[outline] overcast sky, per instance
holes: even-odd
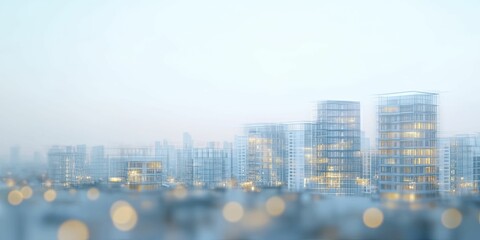
[[[188,131],[197,142],[232,140],[245,123],[312,120],[314,101],[329,99],[361,101],[363,127],[371,137],[375,135],[375,94],[412,90],[440,92],[441,134],[480,132],[480,1],[383,1],[320,1],[238,0],[144,1],[110,0],[46,1],[0,0],[0,154],[7,154],[10,146],[19,144],[26,151],[41,150],[52,144],[147,144],[164,138],[180,143],[183,131]]]

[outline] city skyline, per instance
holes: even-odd
[[[363,128],[372,139],[375,132],[375,94],[410,90],[433,91],[441,93],[440,132],[448,130],[447,135],[480,131],[476,125],[479,114],[476,110],[479,85],[479,31],[477,27],[479,3],[471,1],[462,3],[447,2],[421,3],[410,1],[391,3],[377,1],[337,3],[309,2],[298,4],[277,1],[225,3],[221,1],[174,3],[145,1],[133,7],[126,1],[106,1],[102,3],[68,2],[5,1],[0,4],[0,107],[2,114],[0,121],[0,154],[5,156],[11,146],[19,144],[24,149],[41,150],[52,144],[89,144],[146,143],[165,138],[180,143],[182,132],[189,132],[201,142],[231,140],[244,124],[255,122],[278,122],[312,120],[312,102],[327,99],[361,101]]]

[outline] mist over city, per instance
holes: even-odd
[[[170,1],[166,0],[48,1],[0,1],[0,216],[2,239],[417,239],[477,239],[480,222],[480,80],[480,2],[474,1],[282,1]]]

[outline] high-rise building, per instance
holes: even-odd
[[[433,198],[438,196],[438,168],[437,145],[437,94],[422,92],[403,92],[381,95],[378,100],[378,147],[381,160],[380,166],[381,170],[379,185],[379,190],[382,198],[392,200],[414,201]]]
[[[234,184],[233,179],[233,144],[230,142],[223,142],[222,151],[223,151],[224,159],[222,162],[222,176],[225,186],[229,187],[233,187]]]
[[[294,191],[302,191],[305,187],[305,164],[311,161],[313,157],[312,143],[313,139],[313,124],[308,122],[303,122],[299,123],[290,123],[286,124],[287,130],[286,136],[287,138],[285,143],[287,152],[287,181],[288,189]]]
[[[166,183],[174,182],[177,177],[177,154],[176,149],[174,145],[170,145],[166,139],[162,142],[158,141],[155,144],[155,159],[162,161],[163,177],[163,182]]]
[[[178,151],[177,162],[177,173],[178,175],[177,182],[184,184],[189,187],[193,186],[193,141],[189,133],[183,133],[183,148]]]
[[[90,155],[89,170],[90,174],[89,174],[94,182],[103,183],[101,182],[106,182],[108,179],[108,162],[106,158],[105,157],[105,151],[104,146],[94,146],[91,150]]]
[[[251,185],[252,188],[258,187],[262,188],[269,187],[286,187],[287,183],[287,170],[288,164],[286,154],[286,128],[284,124],[279,124],[274,123],[270,124],[266,124],[248,125],[246,128],[246,135],[248,139],[247,152],[247,181],[245,185]]]
[[[456,195],[463,195],[475,193],[478,193],[480,162],[480,135],[459,135],[451,138],[450,139],[450,190]]]
[[[439,194],[444,197],[448,196],[452,194],[451,187],[451,181],[454,179],[451,179],[452,174],[450,156],[451,158],[450,145],[450,138],[443,138],[439,139],[438,146],[438,160],[439,176],[438,180],[439,188]]]
[[[311,161],[307,162],[306,171],[306,187],[323,194],[342,196],[360,195],[362,192],[361,182],[362,174],[361,141],[360,118],[360,103],[351,101],[323,101],[318,103],[317,108],[317,119],[315,123],[313,134],[313,146],[315,155]]]
[[[79,145],[77,146],[54,146],[49,150],[48,155],[48,176],[51,181],[54,187],[69,187],[76,186],[83,183],[86,179],[85,165],[87,157],[86,146],[84,145]]]
[[[214,145],[216,144],[208,144],[208,146],[204,148],[194,148],[193,153],[193,185],[197,188],[203,188],[210,189],[218,187],[226,187],[225,168],[230,164],[227,162],[231,161],[231,154],[223,148],[219,148]]]
[[[238,186],[247,181],[247,169],[246,171],[247,163],[247,154],[248,140],[246,136],[235,136],[234,143],[233,153],[232,168],[232,178],[237,182]]]

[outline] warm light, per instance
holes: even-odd
[[[118,230],[123,231],[129,231],[135,227],[137,223],[138,219],[138,218],[137,214],[135,210],[128,202],[122,201],[116,201],[112,206],[110,210],[110,213],[112,221],[114,225]]]
[[[268,199],[265,206],[268,213],[269,214],[272,216],[278,216],[282,214],[284,212],[285,208],[285,203],[283,199],[279,197],[275,196]]]
[[[98,199],[100,195],[100,191],[96,188],[90,188],[87,192],[87,198],[92,201],[96,200]]]
[[[462,214],[458,210],[454,208],[451,208],[444,211],[441,217],[441,221],[444,226],[449,229],[453,229],[458,227],[461,224],[462,220]]]
[[[380,209],[376,208],[370,208],[366,210],[363,215],[363,221],[365,225],[366,226],[370,228],[378,228],[383,222],[384,217],[382,212]]]
[[[28,186],[25,186],[21,188],[20,191],[22,194],[24,199],[28,199],[32,197],[33,193],[33,192],[32,188]]]
[[[11,188],[11,187],[15,186],[16,182],[15,184],[15,180],[11,179],[7,179],[5,183],[6,183],[7,187]]]
[[[112,182],[117,183],[122,181],[123,180],[119,177],[110,177],[109,180],[109,182]]]
[[[50,189],[46,191],[43,196],[45,201],[50,202],[54,201],[56,198],[57,195],[55,191],[56,190]]]
[[[226,204],[223,209],[223,215],[226,220],[230,222],[238,222],[243,216],[244,212],[243,208],[241,204],[237,202],[230,202]]]
[[[180,186],[176,187],[173,191],[173,194],[175,198],[180,199],[182,199],[186,197],[187,195],[187,191],[184,186]]]
[[[59,240],[87,240],[89,237],[89,232],[88,228],[83,222],[76,220],[68,220],[61,225],[58,231],[58,235],[57,236]]]
[[[11,205],[16,206],[22,203],[23,200],[23,196],[21,192],[17,190],[12,190],[14,191],[9,192],[8,197],[8,201]]]

